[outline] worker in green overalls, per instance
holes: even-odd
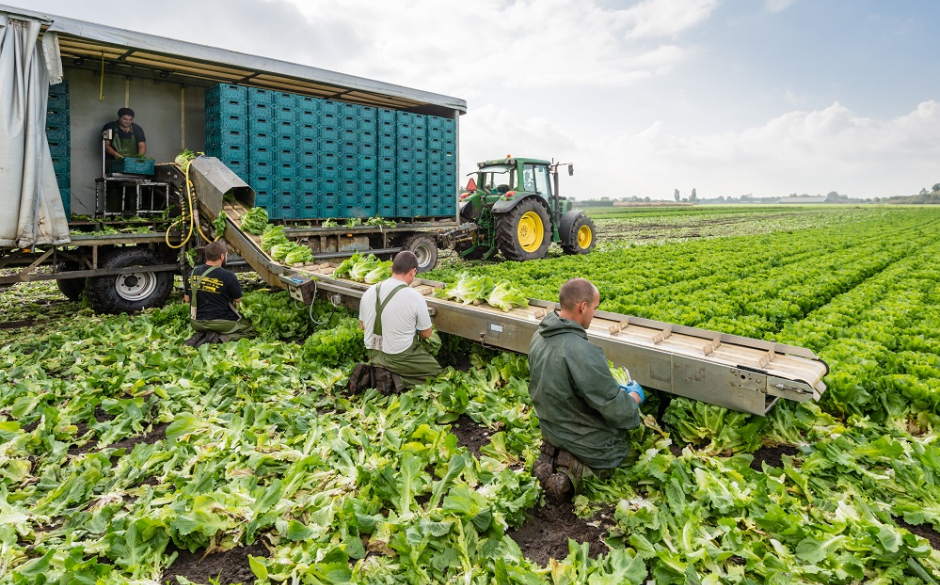
[[[440,341],[434,333],[426,301],[420,293],[410,287],[416,276],[418,265],[417,257],[411,251],[402,251],[397,254],[393,262],[391,278],[374,285],[363,294],[360,303],[360,326],[364,331],[364,340],[371,364],[357,364],[349,381],[349,391],[356,392],[373,386],[383,394],[398,393],[424,383],[429,378],[442,373],[442,367],[429,352],[428,345],[434,339],[439,346]]]
[[[105,140],[105,149],[109,159],[130,157],[146,154],[147,148],[145,135],[143,129],[133,122],[135,115],[133,110],[127,107],[118,109],[118,120],[106,123],[101,132],[111,131],[112,140]]]
[[[225,342],[236,340],[253,335],[254,331],[250,323],[241,318],[234,306],[242,301],[242,292],[237,277],[231,272],[223,268],[227,253],[226,245],[219,241],[208,243],[205,249],[205,264],[194,268],[189,275],[184,276],[184,301],[190,304],[190,322],[197,334],[186,343],[197,347],[203,343]]]

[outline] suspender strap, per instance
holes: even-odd
[[[382,326],[381,319],[384,309],[397,292],[398,292],[409,285],[402,283],[392,290],[385,300],[380,303],[379,295],[381,286],[381,284],[377,285],[376,292],[376,314],[373,329],[373,334],[377,336],[382,336]]]
[[[196,295],[199,283],[209,275],[214,270],[219,266],[211,266],[210,268],[200,275],[195,274],[195,268],[191,275],[191,287],[192,291],[191,302],[191,309],[190,313],[191,319],[196,320],[197,310],[196,299]]]

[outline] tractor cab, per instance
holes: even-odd
[[[587,254],[595,245],[594,224],[583,212],[571,209],[571,202],[558,195],[558,168],[565,165],[573,175],[572,165],[537,159],[507,157],[503,159],[490,160],[479,163],[477,171],[460,197],[460,216],[463,221],[475,223],[478,229],[473,240],[460,243],[456,248],[464,258],[488,258],[498,251],[506,258],[512,260],[530,260],[544,257],[551,243],[558,242],[567,253]]]

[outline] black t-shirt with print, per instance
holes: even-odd
[[[198,287],[196,297],[197,320],[213,320],[217,319],[235,321],[240,317],[230,308],[229,303],[242,297],[242,292],[236,276],[231,272],[218,266],[207,277],[198,279]],[[205,264],[196,267],[184,280],[184,289],[186,294],[192,296],[191,285],[193,275],[202,275],[211,267]]]

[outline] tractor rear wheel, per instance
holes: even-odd
[[[418,259],[418,272],[420,273],[432,270],[436,265],[438,261],[438,248],[436,243],[431,236],[424,234],[415,234],[406,238],[402,243],[402,250],[412,251]]]
[[[547,210],[535,200],[530,199],[522,201],[511,210],[499,217],[497,224],[497,242],[499,250],[506,259],[520,261],[540,259],[545,256],[551,243],[551,221]]]
[[[560,234],[562,241],[562,248],[566,254],[588,254],[595,247],[597,242],[596,229],[592,220],[582,212],[575,219],[568,234]]]

